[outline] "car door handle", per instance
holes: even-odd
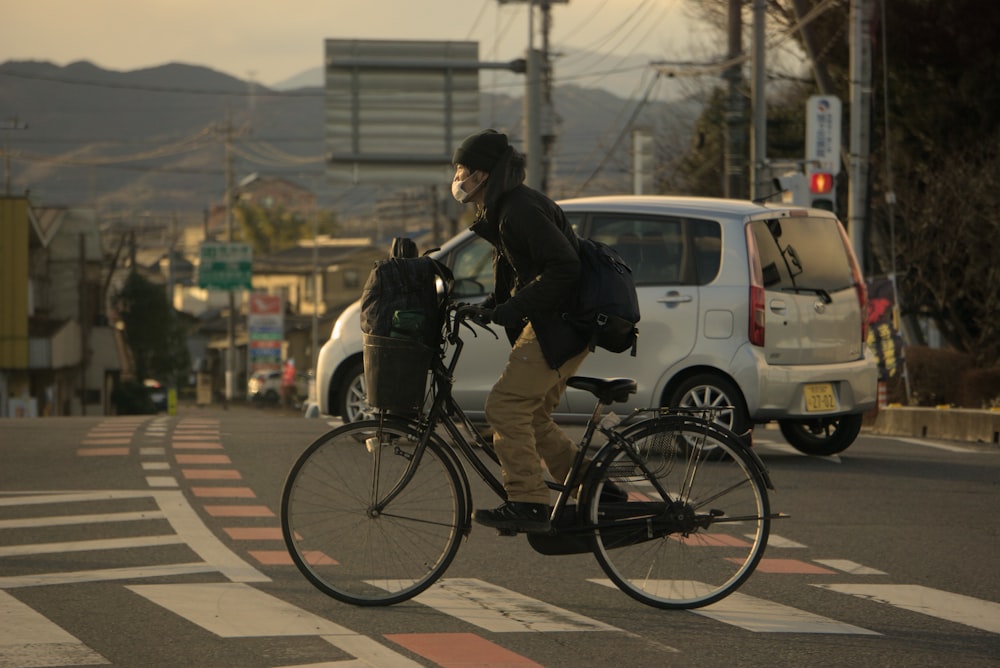
[[[787,304],[782,300],[775,299],[771,301],[769,305],[772,312],[779,314],[785,314],[787,310]]]
[[[658,302],[668,305],[673,305],[681,303],[691,302],[693,298],[690,294],[686,295],[680,293],[676,291],[670,291],[663,297],[658,300]]]

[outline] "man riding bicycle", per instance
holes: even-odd
[[[504,327],[512,346],[508,361],[486,400],[485,415],[494,432],[493,443],[501,465],[507,502],[493,510],[475,510],[474,518],[478,523],[503,530],[540,532],[550,530],[550,497],[539,458],[556,481],[562,482],[569,471],[578,447],[550,417],[565,391],[567,379],[575,374],[588,352],[588,337],[561,316],[571,308],[577,292],[580,267],[577,238],[560,207],[545,195],[525,185],[525,157],[509,143],[506,134],[487,129],[467,137],[454,153],[455,173],[451,189],[457,201],[476,205],[476,218],[470,229],[494,246],[494,292],[482,306],[493,309],[492,322]]]

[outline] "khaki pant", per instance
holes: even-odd
[[[566,388],[566,380],[574,375],[589,351],[585,350],[565,363],[558,369],[551,369],[543,356],[533,328],[528,324],[513,346],[506,366],[487,398],[485,408],[486,417],[494,432],[493,442],[502,467],[502,479],[509,501],[550,504],[550,495],[544,479],[540,459],[544,461],[554,480],[564,482],[578,447],[551,418]]]

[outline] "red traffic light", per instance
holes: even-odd
[[[831,192],[834,183],[832,174],[824,172],[816,172],[810,174],[809,188],[811,193],[818,194],[823,194]]]

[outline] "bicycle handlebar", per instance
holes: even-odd
[[[448,305],[448,310],[454,313],[454,324],[449,339],[454,343],[460,329],[460,325],[464,324],[471,328],[467,321],[469,321],[488,331],[498,338],[496,333],[488,326],[491,322],[492,318],[493,309],[461,302],[453,302]]]

